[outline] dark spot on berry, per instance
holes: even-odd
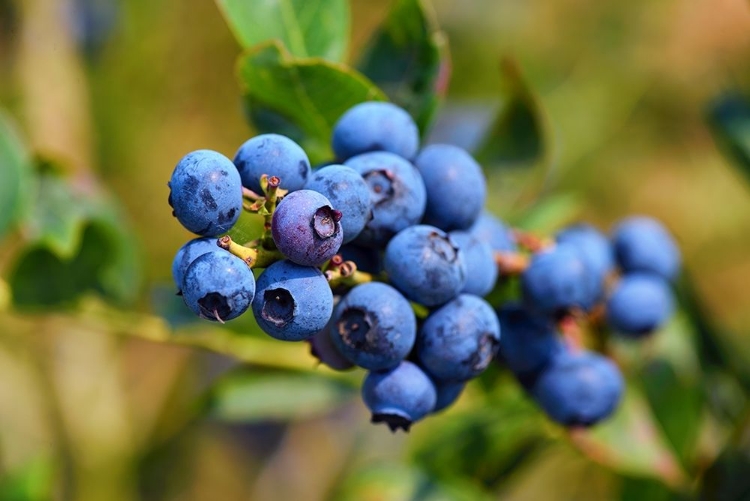
[[[303,160],[299,161],[298,169],[300,177],[304,180],[307,180],[307,178],[309,170],[309,165]]]
[[[218,209],[218,206],[209,189],[204,187],[200,192],[200,198],[204,205],[207,209],[213,211]]]

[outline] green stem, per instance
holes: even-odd
[[[226,235],[217,240],[217,245],[243,260],[250,268],[265,268],[277,261],[284,259],[284,256],[276,249],[267,249],[260,246],[256,248],[248,247],[239,244],[233,241],[230,236]]]

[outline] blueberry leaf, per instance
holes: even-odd
[[[350,16],[348,0],[217,0],[218,5],[239,43],[246,48],[271,40],[279,40],[296,58],[319,57],[333,61],[340,61],[345,57],[350,31]]]
[[[31,162],[29,154],[9,116],[0,110],[0,236],[4,234],[22,215],[26,209],[29,200],[31,181],[33,176]]]
[[[241,57],[239,65],[239,78],[244,98],[249,109],[261,110],[267,115],[272,112],[292,124],[300,131],[302,145],[314,163],[331,158],[330,141],[333,125],[343,113],[355,104],[370,100],[385,100],[383,93],[368,79],[347,66],[315,58],[305,59],[294,59],[278,41],[272,41],[251,49]]]
[[[735,92],[719,96],[710,106],[708,112],[708,122],[719,146],[747,178],[750,178],[750,101],[747,97]]]
[[[437,26],[434,13],[428,0],[396,0],[387,18],[367,47],[358,66],[360,70],[381,88],[393,102],[406,109],[414,118],[423,134],[428,128],[439,103],[446,93],[450,74],[449,50],[446,36]]]

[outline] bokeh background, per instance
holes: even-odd
[[[606,229],[625,214],[644,213],[661,218],[677,237],[684,254],[683,310],[665,330],[643,345],[618,346],[633,388],[617,418],[590,437],[573,436],[546,421],[501,367],[471,385],[456,406],[400,435],[370,424],[357,392],[362,373],[338,375],[316,366],[305,345],[267,341],[247,319],[222,328],[190,320],[175,297],[170,273],[173,254],[191,236],[171,217],[166,183],[177,160],[191,150],[208,147],[230,156],[254,132],[246,121],[234,67],[241,50],[214,2],[170,0],[0,0],[0,104],[4,112],[3,141],[24,144],[44,172],[64,173],[74,193],[62,196],[52,181],[30,196],[24,212],[46,205],[33,224],[16,223],[0,245],[0,500],[385,500],[592,500],[750,499],[750,408],[747,391],[750,369],[750,185],[741,163],[719,146],[709,118],[719,99],[750,93],[750,3],[746,0],[595,1],[433,0],[436,16],[450,43],[452,79],[433,137],[472,147],[508,99],[500,61],[513,61],[539,108],[545,126],[545,165],[488,167],[491,208],[514,223],[545,233],[580,218]],[[349,60],[353,62],[389,11],[390,1],[353,0]],[[113,269],[100,265],[111,255],[119,256]],[[45,235],[62,226],[69,229],[60,237]],[[78,283],[88,270],[98,277]]]

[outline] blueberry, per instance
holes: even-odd
[[[243,260],[227,252],[217,248],[217,250],[209,252],[198,257],[190,264],[185,272],[182,289],[184,301],[191,310],[201,317],[209,320],[224,321],[233,319],[245,312],[251,304],[255,291],[255,280],[252,272]]]
[[[310,346],[310,353],[321,362],[333,370],[342,371],[353,368],[354,364],[341,354],[334,344],[330,334],[331,321],[324,328],[308,339]]]
[[[498,354],[499,361],[505,365],[521,380],[533,379],[543,368],[547,366],[556,354],[563,350],[564,346],[558,334],[555,326],[548,317],[536,315],[523,308],[520,304],[511,303],[502,307],[498,312],[502,335],[500,339]]]
[[[384,263],[386,271],[392,284],[409,298],[426,306],[438,306],[457,296],[466,283],[466,268],[462,255],[454,241],[443,230],[427,225],[415,225],[407,228],[398,233],[389,243],[386,249]]]
[[[609,359],[598,354],[585,351],[575,352],[561,352],[547,369],[543,371],[532,388],[532,396],[548,415],[553,420],[566,426],[589,426],[609,416],[615,409],[621,398],[624,384],[620,371]]]
[[[409,302],[395,289],[387,284],[371,282],[356,286],[341,300],[334,310],[330,333],[334,344],[345,357],[358,366],[371,370],[382,370],[394,367],[409,354],[414,344],[416,336],[416,318]]]
[[[219,153],[208,150],[198,150],[188,154],[179,161],[174,170],[169,184],[170,190],[169,202],[173,209],[173,214],[186,229],[199,235],[213,237],[225,233],[236,223],[242,209],[243,200],[240,177],[231,161]]]
[[[587,267],[590,271],[589,275],[591,282],[591,286],[594,291],[593,296],[594,302],[598,300],[603,296],[605,280],[608,275],[615,267],[614,253],[608,238],[593,226],[586,224],[577,224],[565,228],[556,235],[556,242],[570,244],[578,248],[580,257],[586,262]],[[594,305],[590,303],[587,308]]]
[[[661,276],[670,281],[675,279],[681,265],[681,258],[679,248],[670,234],[660,222],[653,218],[642,216],[634,216],[621,221],[615,229],[613,235],[613,242],[618,263],[625,273],[638,272],[650,272]]]
[[[415,165],[422,176],[426,187],[427,199],[424,222],[444,230],[467,229],[476,221],[483,209],[486,198],[486,182],[481,167],[466,151],[456,146],[444,144],[436,144],[425,147],[416,158]]]
[[[431,412],[436,413],[443,410],[454,403],[459,397],[467,384],[464,382],[444,382],[432,381],[436,388],[437,396],[435,406]]]
[[[305,189],[313,190],[325,196],[337,210],[342,213],[341,225],[343,232],[343,243],[348,243],[355,239],[364,228],[366,224],[372,217],[369,186],[358,172],[348,166],[338,165],[331,165],[315,171],[307,182]]]
[[[342,244],[343,234],[340,223],[341,213],[333,209],[328,199],[322,195],[312,190],[300,190],[287,194],[279,203],[272,217],[272,233],[273,239],[279,251],[291,261],[304,266],[320,266],[336,254]]]
[[[181,290],[184,274],[189,265],[198,257],[206,253],[220,250],[217,246],[217,238],[205,237],[191,240],[183,245],[178,251],[173,259],[172,268],[172,275],[179,292]]]
[[[674,302],[671,290],[667,282],[660,276],[642,273],[624,275],[616,286],[607,303],[607,322],[616,331],[629,337],[641,337],[650,333],[662,326],[672,315],[674,308]]]
[[[330,319],[333,309],[333,295],[326,279],[319,269],[307,266],[302,266],[287,260],[274,262],[258,276],[256,293],[252,304],[253,312],[258,323],[262,330],[274,338],[287,341],[299,341],[309,338],[325,327]]]
[[[555,315],[564,313],[573,308],[586,308],[594,302],[596,291],[590,286],[593,282],[587,264],[576,247],[570,244],[556,244],[537,253],[533,256],[528,267],[521,276],[521,283],[524,300],[528,306],[544,314]]]
[[[485,296],[493,290],[498,278],[498,268],[495,262],[494,255],[489,243],[478,239],[470,233],[465,231],[454,231],[449,233],[450,237],[457,245],[466,265],[466,282],[461,292],[472,294],[479,296]]]
[[[487,211],[482,211],[477,219],[468,231],[481,241],[488,242],[494,252],[516,252],[517,250],[515,239],[510,228],[499,219]]]
[[[461,294],[430,314],[420,329],[417,339],[416,354],[420,365],[429,374],[438,380],[460,382],[476,377],[485,370],[496,354],[500,337],[500,326],[497,316],[491,306],[481,298],[468,294]]]
[[[413,423],[423,418],[435,408],[436,400],[436,390],[431,380],[417,365],[407,361],[403,361],[395,367],[387,371],[371,372],[367,374],[362,387],[362,394],[365,404],[372,413],[372,423],[385,422],[394,433],[399,428],[408,431]]]
[[[343,161],[359,154],[375,151],[385,151],[393,153],[407,159],[413,158],[417,151],[419,144],[419,131],[414,121],[406,111],[396,105],[385,102],[367,102],[356,105],[343,114],[335,125],[333,130],[332,147],[339,160]]]
[[[260,179],[262,175],[277,176],[280,180],[280,188],[290,191],[295,191],[304,188],[311,171],[309,159],[303,149],[291,139],[278,134],[262,134],[248,140],[240,147],[235,156],[234,163],[241,177],[243,186],[258,193],[262,193]]]
[[[384,247],[393,235],[399,231],[420,221],[424,213],[426,201],[426,194],[423,180],[415,167],[403,158],[389,152],[374,152],[359,155],[348,160],[344,163],[361,174],[369,186],[373,216],[355,241],[358,245]]]

